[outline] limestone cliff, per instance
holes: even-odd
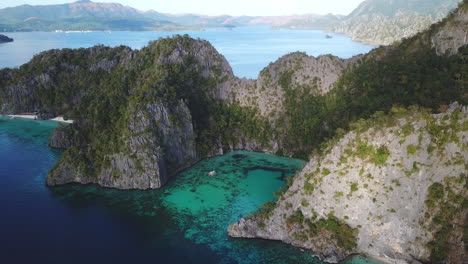
[[[51,138],[50,146],[68,149],[61,161],[51,170],[47,183],[53,185],[75,182],[86,183],[97,183],[103,186],[127,189],[158,188],[179,171],[203,158],[239,149],[274,153],[281,151],[286,154],[291,153],[277,129],[284,126],[285,109],[281,106],[286,99],[285,88],[281,85],[286,74],[294,84],[287,88],[289,96],[297,89],[312,95],[324,95],[330,90],[341,75],[356,59],[344,60],[329,55],[314,58],[301,53],[294,53],[286,56],[264,69],[258,81],[234,78],[231,68],[225,59],[206,41],[190,39],[186,37],[157,40],[139,52],[122,47],[112,49],[99,46],[88,49],[72,50],[56,50],[42,53],[18,70],[3,70],[0,89],[0,113],[7,114],[38,111],[43,116],[65,115],[76,120],[74,125],[57,129]]]
[[[460,0],[413,0],[409,1],[405,0],[367,0],[362,3],[348,16],[340,22],[332,26],[329,30],[338,33],[343,33],[349,35],[355,40],[374,45],[389,45],[404,38],[410,37],[429,28],[431,24],[433,24],[443,19],[450,11],[456,7]]]
[[[408,110],[394,108],[391,115],[376,114],[373,119],[354,123],[352,131],[329,142],[322,154],[315,155],[299,174],[290,180],[291,185],[276,203],[246,219],[242,219],[229,228],[229,235],[236,237],[255,237],[278,240],[300,247],[310,249],[319,257],[330,262],[338,262],[351,253],[360,253],[390,260],[447,261],[451,263],[461,263],[467,259],[463,236],[468,214],[466,203],[468,196],[467,184],[468,144],[468,109],[453,103],[445,113],[433,115],[426,110],[415,108]]]
[[[406,106],[417,104],[435,109],[440,105],[456,101],[467,101],[465,67],[466,44],[461,37],[450,43],[450,52],[435,52],[432,45],[444,46],[452,36],[463,32],[467,9],[463,5],[452,16],[423,33],[394,46],[377,49],[367,54],[345,60],[329,55],[314,58],[301,53],[292,53],[281,58],[264,69],[256,81],[236,78],[226,60],[206,41],[180,36],[157,40],[138,52],[125,47],[110,48],[99,46],[87,49],[69,50],[54,50],[42,53],[18,69],[5,69],[0,71],[0,114],[9,114],[38,111],[43,116],[65,115],[76,123],[67,130],[57,130],[51,142],[52,146],[69,148],[63,158],[51,172],[48,181],[51,186],[70,182],[97,183],[107,187],[128,188],[158,188],[171,176],[202,158],[218,155],[238,148],[305,158],[326,139],[334,136],[337,128],[347,129],[350,121],[368,117],[377,111],[387,111],[395,104]],[[442,34],[450,37],[436,37]]]
[[[336,130],[335,137],[325,143],[309,157],[310,161],[295,177],[288,180],[288,188],[277,202],[267,203],[257,212],[230,226],[228,231],[232,237],[260,238],[278,240],[307,249],[322,259],[331,262],[338,262],[353,253],[370,255],[390,263],[411,261],[459,263],[467,262],[466,245],[467,200],[466,175],[468,160],[468,108],[455,103],[449,106],[443,103],[455,99],[467,103],[467,88],[465,76],[467,42],[459,36],[464,34],[467,2],[462,5],[450,16],[426,31],[395,45],[376,49],[360,57],[344,71],[330,91],[318,100],[307,100],[307,95],[295,89],[296,97],[289,103],[305,111],[287,112],[289,117],[302,116],[285,132],[292,134],[298,126],[305,131],[304,127],[315,121],[320,129],[308,130],[309,139],[319,136],[323,130],[344,120],[358,120]],[[289,73],[279,79],[286,91],[295,86]],[[425,105],[433,109],[391,107],[396,104],[409,106],[413,104]],[[455,64],[459,65],[450,78],[443,77],[448,69]],[[444,79],[443,86],[433,85]],[[307,116],[311,111],[318,116]]]
[[[70,148],[73,144],[72,142],[73,138],[73,130],[71,126],[59,124],[60,125],[56,128],[52,134],[48,144],[51,147],[61,149],[66,149]]]
[[[124,189],[142,189],[159,188],[174,174],[199,160],[195,147],[195,138],[190,113],[184,102],[180,101],[177,105],[170,107],[162,103],[154,102],[145,105],[140,109],[131,109],[132,114],[129,118],[128,125],[125,130],[120,132],[128,135],[123,143],[124,147],[119,151],[106,153],[103,161],[109,165],[103,167],[96,175],[88,169],[95,161],[90,161],[80,164],[75,161],[82,155],[73,149],[65,153],[64,158],[51,171],[47,180],[48,185],[59,185],[73,182],[88,183],[97,183],[102,186]],[[55,135],[51,138],[51,143],[54,142]]]
[[[91,104],[83,106],[86,102],[86,96],[78,104],[78,108],[83,108],[84,112],[75,112],[71,115],[78,115],[76,125],[67,132],[74,133],[71,146],[57,143],[57,138],[67,138],[60,130],[53,134],[50,145],[70,147],[57,165],[50,172],[47,181],[47,185],[59,185],[73,182],[86,183],[96,183],[102,186],[123,189],[142,189],[159,188],[173,175],[214,152],[218,154],[218,138],[206,138],[212,129],[218,129],[212,112],[221,111],[216,98],[217,92],[232,75],[232,70],[225,60],[208,42],[181,37],[157,41],[132,57],[128,63],[110,63],[106,60],[89,69],[91,70],[113,64],[115,68],[129,70],[140,77],[128,81],[129,74],[125,76],[127,84],[121,87],[121,94],[116,94],[116,89],[111,84],[107,84],[111,90],[105,95],[108,100],[115,102],[112,106],[103,98],[105,91],[92,89],[89,93],[95,101]],[[115,70],[110,67],[109,72],[113,75]]]

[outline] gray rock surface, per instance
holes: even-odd
[[[313,157],[303,170],[296,175],[292,185],[276,204],[274,209],[266,219],[259,218],[243,219],[229,227],[228,233],[233,237],[260,238],[278,240],[300,247],[310,249],[319,257],[329,262],[341,261],[348,253],[359,253],[384,259],[388,262],[420,260],[428,261],[431,253],[429,243],[435,239],[434,235],[442,227],[431,222],[437,211],[428,206],[429,189],[434,183],[439,183],[451,189],[452,195],[468,199],[468,193],[466,189],[468,154],[468,133],[466,125],[468,121],[468,108],[453,104],[447,112],[437,115],[431,115],[417,110],[403,118],[396,118],[384,122],[377,120],[365,129],[359,129],[347,134],[330,147],[323,155]],[[331,214],[347,224],[350,228],[359,230],[355,236],[357,244],[353,251],[345,250],[333,243],[333,238],[323,239],[319,236],[310,236],[305,240],[299,238],[294,234],[311,232],[307,225],[291,225],[288,219],[299,210],[306,220],[328,219]],[[457,209],[457,216],[450,220],[453,227],[448,236],[455,241],[450,242],[449,256],[454,258],[453,264],[468,258],[463,247],[463,238],[459,235],[466,223],[459,225],[466,218],[468,211],[461,203],[452,204],[448,195],[444,203]],[[378,162],[375,155],[382,149],[386,157]]]
[[[300,52],[296,52],[284,56],[264,68],[260,74],[257,80],[231,78],[230,81],[222,86],[218,94],[221,99],[229,103],[236,103],[242,106],[255,108],[261,116],[268,119],[278,137],[274,138],[269,145],[262,148],[254,147],[252,149],[260,150],[266,152],[275,153],[279,150],[283,150],[284,143],[281,137],[286,126],[284,120],[287,120],[284,104],[286,99],[286,88],[282,86],[282,78],[289,75],[291,79],[291,85],[288,89],[299,91],[306,90],[310,93],[317,96],[326,94],[331,90],[345,71],[350,69],[362,56],[358,56],[348,59],[341,59],[335,56],[329,55],[320,56],[316,58]],[[286,155],[290,153],[285,152]]]
[[[199,160],[195,147],[195,139],[190,112],[184,102],[180,101],[178,105],[170,107],[158,102],[149,103],[143,109],[132,109],[126,133],[128,133],[123,152],[107,154],[105,159],[109,162],[109,166],[101,170],[94,177],[90,177],[85,168],[74,165],[73,157],[66,156],[58,166],[52,169],[47,180],[47,184],[52,186],[75,182],[82,183],[96,183],[102,186],[123,189],[152,189],[161,187],[171,176]]]
[[[48,145],[51,147],[62,149],[67,149],[72,146],[73,136],[72,132],[74,132],[70,129],[69,125],[63,125],[59,124],[59,125],[54,131],[49,141]]]
[[[443,19],[451,10],[455,9],[460,0],[366,0],[359,5],[352,13],[339,23],[332,26],[329,30],[333,32],[347,34],[354,40],[373,45],[389,45],[402,39],[410,37],[429,28],[433,24]]]
[[[431,36],[431,46],[436,49],[436,52],[440,55],[448,54],[453,55],[457,53],[459,48],[463,46],[468,44],[468,10],[464,9],[460,9],[451,21],[445,23],[436,33]]]

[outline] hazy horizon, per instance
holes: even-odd
[[[329,0],[325,2],[318,0],[292,0],[288,1],[278,0],[259,0],[255,1],[245,0],[240,0],[224,3],[220,1],[212,0],[200,0],[195,2],[191,0],[164,1],[150,2],[143,0],[93,0],[93,2],[102,3],[118,3],[144,11],[152,10],[163,13],[178,14],[195,14],[215,16],[217,15],[246,16],[283,16],[309,14],[319,14],[323,15],[331,13],[334,14],[347,15],[353,11],[363,0]],[[64,4],[76,2],[76,0],[5,0],[0,2],[0,8],[14,7],[26,4],[33,5],[43,5]]]

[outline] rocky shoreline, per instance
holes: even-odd
[[[228,232],[231,237],[256,238],[278,240],[299,247],[312,250],[316,256],[327,262],[338,263],[354,252],[382,260],[387,263],[403,263],[430,259],[436,254],[431,243],[440,243],[447,246],[445,253],[449,263],[463,263],[467,256],[463,246],[465,242],[461,234],[464,228],[458,219],[466,219],[468,211],[462,203],[468,200],[466,185],[466,165],[468,161],[468,131],[461,126],[468,124],[468,107],[454,103],[444,114],[431,115],[423,110],[411,110],[403,117],[382,117],[373,121],[380,126],[370,126],[346,134],[328,149],[325,154],[313,157],[301,172],[297,173],[289,188],[276,203],[248,218],[243,218],[229,227]],[[442,137],[448,139],[447,146],[436,146]],[[441,134],[434,134],[433,130],[446,131]]]
[[[368,54],[345,60],[329,55],[316,58],[297,52],[286,55],[264,69],[256,81],[236,78],[226,59],[207,42],[184,36],[161,39],[140,50],[132,50],[126,47],[109,48],[101,46],[76,50],[54,50],[37,55],[31,62],[18,69],[0,71],[0,113],[19,113],[40,110],[40,119],[61,115],[73,118],[73,124],[59,127],[52,136],[50,146],[66,149],[60,161],[49,172],[46,185],[55,186],[70,183],[94,183],[104,187],[123,189],[153,189],[162,187],[175,174],[205,158],[223,154],[231,150],[252,150],[308,159],[309,163],[292,178],[287,180],[288,188],[282,192],[278,201],[265,204],[258,212],[233,224],[228,231],[232,237],[262,238],[282,241],[297,247],[308,249],[321,259],[330,262],[341,261],[351,254],[363,254],[395,262],[406,261],[461,263],[465,260],[463,233],[466,223],[466,165],[468,161],[466,90],[465,64],[468,1],[448,18],[425,32],[394,46],[375,49]]]

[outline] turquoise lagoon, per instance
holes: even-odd
[[[285,177],[291,176],[302,167],[303,161],[266,154],[241,151],[233,152],[223,156],[204,160],[178,175],[162,189],[145,191],[125,191],[101,188],[95,185],[83,185],[73,184],[49,189],[44,184],[47,172],[61,156],[62,152],[47,147],[47,141],[57,123],[50,121],[38,121],[0,117],[0,183],[4,190],[0,194],[0,209],[2,213],[0,220],[0,250],[4,263],[143,263],[322,263],[308,252],[294,248],[280,242],[229,238],[226,231],[229,224],[255,211],[261,204],[274,199],[273,193],[285,186]],[[371,261],[357,256],[347,263],[371,263]],[[212,169],[217,172],[215,176],[207,176]]]

